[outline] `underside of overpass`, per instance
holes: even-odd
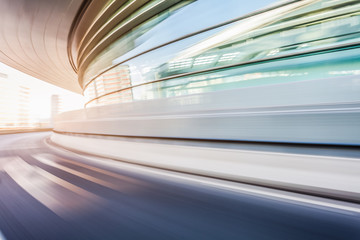
[[[0,61],[14,68],[39,79],[77,93],[82,93],[84,72],[91,62],[113,42],[137,26],[167,9],[177,4],[184,5],[191,1],[170,0],[164,1],[137,0],[133,1],[119,0],[113,1],[91,0],[54,0],[50,1],[38,0],[31,1],[21,0],[5,0],[0,2],[0,12],[2,19],[0,26]]]
[[[0,1],[0,14],[2,18],[0,26],[0,61],[12,67],[39,79],[74,92],[78,93],[82,92],[77,80],[77,74],[70,64],[68,54],[68,36],[73,26],[73,22],[79,11],[82,1],[61,0],[55,1],[33,0],[35,1],[18,0],[14,1],[10,0]]]

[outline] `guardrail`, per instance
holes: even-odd
[[[191,95],[103,106],[65,113],[59,116],[55,124],[55,131],[51,138],[54,143],[70,149],[138,164],[247,183],[351,201],[360,202],[360,154],[358,148],[360,144],[360,105],[358,91],[354,84],[359,80],[357,76],[342,77],[290,83]],[[236,144],[241,145],[245,141],[249,143],[280,144],[277,151],[265,151],[232,149],[226,145]],[[325,145],[331,152],[333,148],[345,148],[335,155],[325,153],[313,154],[314,145],[321,149]],[[299,152],[285,153],[289,151],[288,144],[299,147]],[[349,156],[346,149],[350,149],[357,154]],[[221,142],[219,146],[209,143],[214,141]]]
[[[158,142],[154,139],[146,141],[139,139],[116,139],[116,137],[106,137],[76,134],[74,135],[55,133],[50,137],[52,141],[70,150],[74,150],[127,162],[175,171],[234,181],[296,192],[355,202],[360,202],[360,160],[359,156],[349,157],[313,155],[306,153],[307,148],[303,148],[305,154],[264,151],[246,150],[217,147],[175,144],[171,142]],[[289,151],[284,146],[283,151]]]
[[[54,129],[50,128],[27,128],[21,129],[22,128],[18,129],[0,129],[0,135],[3,134],[12,134],[23,133],[40,132],[52,131]]]

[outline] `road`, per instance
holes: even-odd
[[[216,180],[134,165],[118,161],[73,153],[50,145],[45,141],[50,132],[0,135],[0,240],[25,239],[278,239],[360,239],[360,211],[358,205],[279,191],[242,184]]]

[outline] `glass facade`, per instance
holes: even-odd
[[[290,2],[249,14],[245,17],[234,20],[233,11],[226,17],[214,7],[219,1],[198,0],[200,1],[183,1],[146,21],[117,40],[103,51],[87,68],[83,77],[84,93],[88,101],[87,107],[109,104],[161,98],[247,87],[257,87],[270,84],[284,84],[288,82],[301,81],[360,74],[360,50],[359,46],[360,34],[360,3],[356,1],[337,1],[331,0]],[[198,23],[190,24],[188,19],[196,13],[195,20],[213,14],[212,22],[218,16],[217,23],[229,22],[211,27]],[[240,7],[240,1],[229,1],[229,8]],[[264,6],[255,6],[249,13]]]

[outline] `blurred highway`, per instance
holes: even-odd
[[[360,207],[355,204],[285,192],[241,184],[194,176],[129,164],[117,161],[82,155],[62,150],[48,144],[46,140],[50,132],[6,135],[0,135],[0,239],[170,239],[332,239],[360,239]]]

